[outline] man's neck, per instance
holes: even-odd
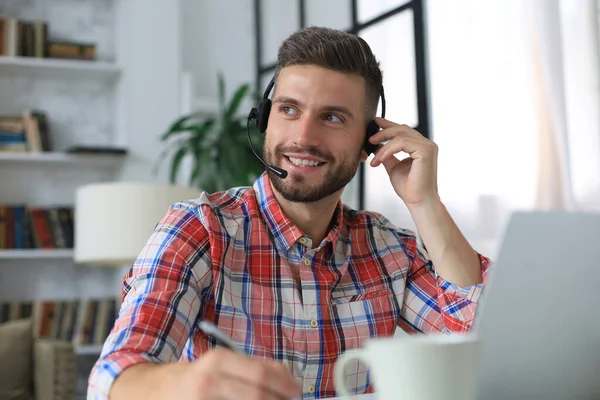
[[[312,239],[313,248],[318,246],[327,234],[334,214],[340,198],[341,192],[329,196],[316,202],[308,203],[301,203],[291,202],[283,198],[283,196],[273,188],[274,194],[284,214],[299,228]]]

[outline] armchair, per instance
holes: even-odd
[[[34,338],[31,319],[20,319],[0,324],[0,400],[76,400],[76,360],[73,345],[69,342],[48,338]]]

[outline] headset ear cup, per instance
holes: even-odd
[[[367,127],[365,140],[364,145],[364,149],[367,154],[367,155],[371,155],[373,153],[377,150],[377,145],[369,142],[369,138],[374,135],[380,131],[380,127],[378,126],[374,120],[372,120],[368,125]]]
[[[266,99],[261,102],[259,106],[256,120],[256,124],[257,128],[261,133],[265,133],[267,126],[272,103],[270,99]]]

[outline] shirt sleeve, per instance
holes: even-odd
[[[402,239],[404,247],[411,261],[401,313],[400,327],[410,333],[424,333],[439,332],[466,333],[470,331],[474,319],[478,301],[484,287],[487,283],[489,270],[491,263],[490,259],[477,252],[482,270],[483,283],[465,287],[461,287],[451,283],[438,276],[428,254],[421,241],[412,236],[407,236]]]
[[[104,344],[101,356],[95,364],[89,377],[87,399],[107,400],[114,380],[128,367],[142,363],[164,363],[177,361],[201,313],[201,308],[212,284],[210,249],[208,234],[197,215],[199,208],[191,202],[182,202],[171,206],[164,217],[160,220],[124,279],[123,286],[123,302],[114,326]]]

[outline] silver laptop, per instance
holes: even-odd
[[[503,241],[489,283],[480,302],[474,324],[473,331],[483,340],[479,384],[479,399],[487,400],[504,399],[600,399],[600,214],[541,212],[539,213],[514,213],[507,225]]]

